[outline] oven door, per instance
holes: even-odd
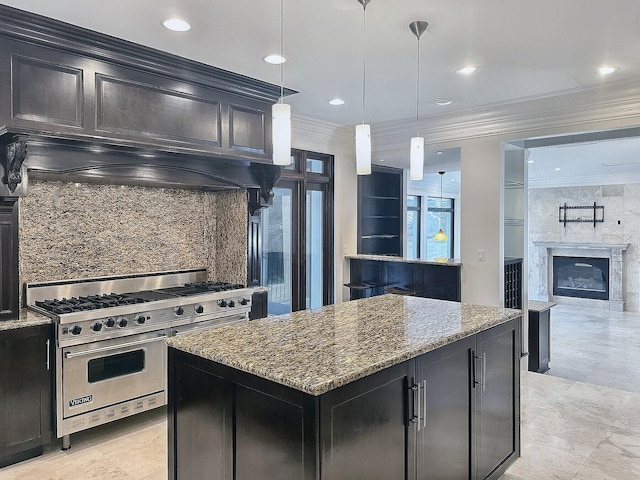
[[[100,341],[87,344],[63,348],[62,355],[61,403],[63,418],[67,418],[108,406],[165,390],[166,382],[166,334],[163,330],[115,339]]]

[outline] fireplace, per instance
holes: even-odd
[[[609,300],[609,258],[553,256],[553,295],[593,299]]]
[[[630,247],[628,243],[613,244],[599,243],[585,243],[554,241],[532,241],[538,252],[532,259],[533,272],[537,270],[539,280],[537,294],[533,299],[598,308],[607,308],[613,311],[624,311],[625,301],[624,279],[625,265],[625,251]],[[576,282],[569,288],[562,288],[561,292],[557,292],[556,257],[569,258],[573,263],[573,268],[586,269],[590,267],[576,266],[575,262],[594,265],[593,261],[606,263],[595,265],[601,273],[596,273],[595,280],[605,278],[607,283],[606,294],[599,291],[600,297],[585,297],[575,288]],[[585,270],[568,270],[566,276],[573,278],[594,278],[593,270],[589,275]],[[580,293],[581,299],[576,295],[569,295],[569,293]],[[591,290],[604,290],[598,286]]]

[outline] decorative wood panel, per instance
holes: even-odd
[[[7,318],[17,317],[19,305],[18,298],[19,287],[18,272],[18,227],[17,204],[14,199],[13,201],[0,201],[0,320]]]
[[[266,150],[265,110],[248,108],[236,105],[229,105],[229,125],[230,149],[248,151],[256,153],[265,154]]]
[[[202,98],[145,84],[112,78],[102,75],[96,75],[96,94],[97,130],[102,131],[147,135],[156,138],[172,139],[187,142],[206,142],[214,146],[220,146],[220,101]]]
[[[82,127],[83,95],[83,72],[79,69],[16,55],[12,57],[12,76],[11,80],[12,102],[12,117],[15,118],[68,126]]]

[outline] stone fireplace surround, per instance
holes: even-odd
[[[624,285],[623,280],[624,264],[624,252],[629,247],[629,243],[618,244],[584,243],[534,241],[533,245],[537,248],[539,257],[539,285],[538,294],[543,298],[560,303],[569,303],[608,309],[614,311],[624,311]],[[553,256],[588,257],[609,258],[609,300],[601,300],[553,296],[552,291],[553,281],[552,260]]]

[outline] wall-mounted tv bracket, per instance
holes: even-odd
[[[565,201],[564,206],[559,206],[559,222],[563,223],[565,228],[567,223],[593,223],[594,229],[597,223],[604,223],[604,206],[597,206],[595,201],[592,206],[568,206]],[[568,218],[568,212],[573,212],[576,210],[591,210],[593,215],[588,218],[579,216],[575,216],[572,218]]]

